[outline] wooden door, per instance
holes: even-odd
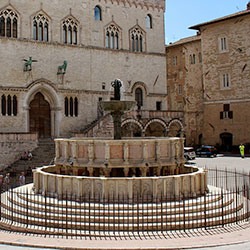
[[[39,92],[38,92],[33,99],[30,104],[30,132],[36,132],[38,133],[40,138],[49,137],[51,136],[51,126],[50,111],[50,107],[49,103],[45,100],[43,95]]]

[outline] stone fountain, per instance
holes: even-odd
[[[104,101],[100,102],[100,107],[105,111],[109,111],[113,119],[114,127],[114,139],[116,140],[120,140],[121,138],[121,119],[125,111],[127,111],[134,107],[136,103],[135,101],[121,101],[120,98],[121,100],[120,95],[121,97],[120,91],[122,84],[120,80],[119,79],[115,79],[111,84],[114,89],[114,100],[112,101]]]
[[[61,199],[71,196],[78,198],[85,197],[93,198],[98,196],[101,200],[112,198],[124,197],[130,201],[135,197],[143,198],[148,197],[152,200],[156,200],[163,196],[173,199],[185,197],[196,197],[205,193],[207,188],[206,170],[195,167],[185,166],[184,147],[184,138],[133,138],[125,139],[121,138],[121,118],[124,113],[135,105],[135,101],[120,101],[120,95],[121,81],[117,79],[111,84],[114,88],[114,100],[101,102],[101,106],[105,111],[109,111],[113,117],[114,125],[114,139],[110,138],[84,138],[56,139],[56,150],[55,165],[42,167],[34,171],[34,189],[36,193],[46,194]]]

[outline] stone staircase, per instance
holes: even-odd
[[[32,160],[18,160],[3,170],[1,172],[2,175],[6,175],[6,173],[10,173],[11,179],[10,178],[11,182],[10,185],[18,185],[18,179],[21,173],[21,172],[25,172],[26,179],[26,183],[29,183],[33,181],[32,173],[32,169],[46,165],[47,165],[53,162],[55,155],[55,145],[54,140],[49,138],[44,138],[46,139],[39,139],[38,146],[35,150],[31,151],[33,156]],[[27,150],[24,147],[23,151]]]
[[[47,197],[40,195],[36,195],[31,191],[32,185],[28,184],[24,188],[20,187],[1,194],[1,215],[0,228],[7,230],[22,232],[52,235],[73,236],[132,236],[135,234],[140,236],[159,234],[169,231],[186,230],[200,228],[204,228],[215,227],[247,220],[249,216],[249,201],[243,196],[235,193],[231,194],[227,191],[222,192],[218,189],[207,194],[206,197],[199,197],[195,199],[189,199],[173,201],[158,201],[153,202],[138,200],[135,199],[129,203],[121,197],[119,201],[106,200],[100,201],[98,199],[94,200],[87,197],[77,201],[72,197],[68,197],[68,200],[59,200],[55,198]]]
[[[74,135],[77,137],[113,137],[113,123],[112,118],[110,114],[107,114],[94,121],[87,126],[82,130],[78,133]]]

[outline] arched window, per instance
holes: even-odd
[[[73,103],[73,99],[74,98],[70,97],[70,116],[73,116],[74,112],[72,111],[74,110]]]
[[[95,20],[100,21],[102,20],[102,15],[101,8],[99,6],[95,6],[94,10],[94,14]]]
[[[41,12],[34,16],[33,21],[33,36],[34,40],[45,41],[49,41],[49,18],[43,13]]]
[[[17,98],[15,94],[13,97],[13,115],[16,116],[17,114]]]
[[[4,117],[6,114],[6,99],[5,95],[2,95],[1,100],[1,112]]]
[[[109,31],[107,31],[106,34],[106,41],[105,39],[106,48],[110,48],[110,38]]]
[[[152,17],[149,13],[146,17],[146,27],[150,29],[152,29]]]
[[[140,47],[140,52],[144,51],[143,50],[143,39],[141,35],[140,38],[140,45],[139,49]]]
[[[143,93],[141,88],[137,88],[135,91],[135,100],[137,103],[138,110],[139,108],[140,110],[143,105]]]
[[[62,25],[63,43],[72,44],[77,44],[78,38],[78,22],[72,17],[68,17],[63,21]]]
[[[78,100],[76,96],[74,100],[74,105],[75,115],[77,118],[78,114]]]
[[[115,36],[115,49],[119,49],[119,37],[117,33]]]
[[[65,97],[65,104],[64,102],[65,106],[65,116],[69,117],[68,116],[69,114],[68,109],[69,105],[68,104],[68,99],[69,98]]]
[[[136,52],[141,52],[145,51],[145,45],[144,47],[145,39],[145,34],[139,26],[137,26],[130,30],[130,37],[131,51]]]
[[[43,25],[41,21],[39,23],[39,41],[43,41]]]
[[[11,37],[11,20],[9,16],[7,19],[7,28],[6,32],[7,34],[6,33],[7,37]]]
[[[77,28],[75,25],[73,34],[74,38],[74,42],[72,43],[77,44],[78,39],[77,38]]]
[[[104,33],[106,34],[105,39],[105,47],[107,48],[116,49],[120,49],[120,46],[121,42],[120,43],[121,35],[121,30],[118,26],[113,23],[111,24],[109,24],[105,29],[106,32]]]
[[[6,7],[6,8],[1,10],[0,13],[0,36],[12,37],[17,38],[18,34],[18,16],[16,12],[10,7]]]
[[[78,115],[78,98],[76,97],[65,97],[64,102],[65,112],[65,116],[68,117],[70,116],[71,117],[75,116],[76,118]]]
[[[12,113],[12,104],[11,97],[12,96],[8,95],[7,100],[7,113],[10,117]]]
[[[38,40],[38,30],[37,23],[35,20],[33,23],[33,38],[34,40]]]
[[[13,115],[16,116],[17,114],[17,98],[15,94],[13,97],[10,95],[7,96],[7,100],[5,95],[2,95],[1,100],[1,114],[4,116],[8,115],[9,116]]]
[[[73,27],[69,26],[69,32],[68,33],[69,37],[68,41],[69,39],[69,44],[72,44],[72,28]]]
[[[5,21],[4,17],[1,17],[0,20],[0,36],[5,36]]]
[[[44,28],[44,40],[47,41],[49,40],[49,36],[48,23],[45,23]]]
[[[67,29],[66,25],[63,25],[63,42],[66,43],[67,43]]]
[[[131,37],[131,50],[134,51],[135,51],[135,47],[134,34],[132,34]]]
[[[111,47],[110,45],[111,49],[114,49],[114,32],[111,32]]]
[[[17,20],[15,17],[13,20],[13,37],[16,38],[17,38]]]

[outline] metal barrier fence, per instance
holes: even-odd
[[[172,231],[217,227],[247,222],[250,214],[249,189],[250,175],[229,170],[208,169],[208,178],[209,192],[202,196],[196,198],[180,197],[170,200],[168,196],[162,194],[159,199],[152,201],[150,197],[144,197],[134,196],[130,201],[127,197],[121,196],[104,199],[89,196],[76,199],[76,197],[70,196],[63,200],[56,199],[45,194],[41,195],[34,194],[31,189],[26,187],[12,188],[3,192],[0,197],[0,219],[0,228],[8,230],[49,235],[59,235],[67,237],[72,236],[125,236],[134,235],[145,236],[157,233],[164,233]]]

